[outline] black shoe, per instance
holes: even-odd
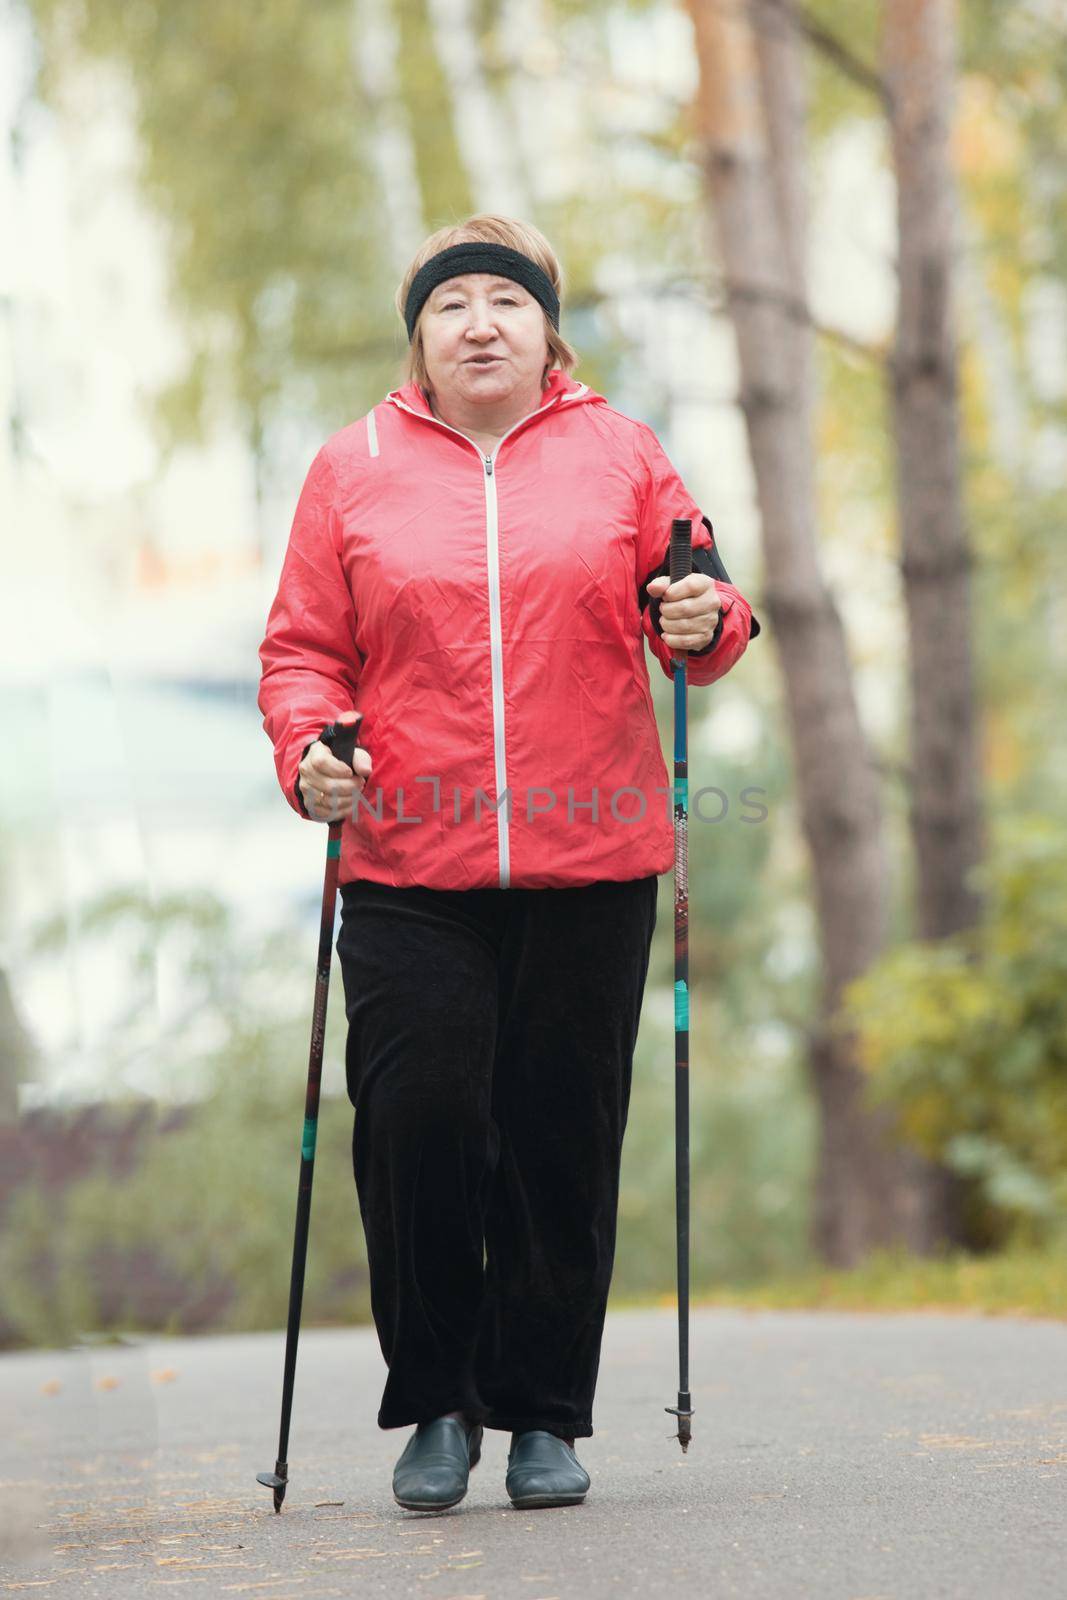
[[[572,1446],[556,1435],[545,1430],[531,1430],[513,1434],[506,1477],[506,1489],[513,1504],[519,1509],[578,1504],[583,1500],[592,1480],[577,1459]]]
[[[463,1422],[453,1416],[444,1416],[417,1426],[396,1465],[393,1476],[393,1496],[402,1507],[415,1510],[442,1510],[458,1504],[467,1492],[469,1471],[480,1459],[483,1428],[480,1423],[469,1429]]]

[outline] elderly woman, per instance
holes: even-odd
[[[570,373],[578,357],[559,333],[561,269],[550,244],[535,227],[484,214],[430,236],[412,260],[396,298],[410,344],[407,382],[320,447],[304,482],[262,648],[259,703],[286,799],[305,818],[342,819],[340,959],[347,1011],[346,1081],[354,1116],[353,1169],[367,1245],[373,1317],[388,1372],[377,1419],[383,1430],[416,1424],[395,1467],[392,1490],[401,1507],[440,1510],[462,1500],[487,1427],[510,1431],[506,1492],[518,1508],[579,1504],[591,1484],[573,1443],[593,1433],[592,1409],[615,1246],[619,1173],[634,1051],[656,913],[658,877],[673,865],[671,802],[643,648],[647,638],[665,674],[684,653],[692,685],[711,684],[732,668],[759,626],[716,554],[712,532],[648,425],[624,415]],[[316,736],[345,711],[361,711],[360,745],[349,768]],[[693,520],[693,573],[669,587],[668,548],[672,518]]]

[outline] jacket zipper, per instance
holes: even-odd
[[[504,440],[530,419],[550,413],[587,392],[585,384],[572,394],[559,396],[552,404],[522,418],[499,439],[491,455],[487,455],[466,435],[437,418],[418,411],[399,399],[392,402],[422,420],[444,428],[462,439],[478,453],[483,466],[486,503],[486,538],[490,615],[490,636],[494,750],[494,780],[496,785],[499,886],[506,889],[510,884],[510,838],[507,800],[501,806],[500,797],[506,793],[507,785],[499,563],[498,526],[498,507],[496,489],[495,458]]]

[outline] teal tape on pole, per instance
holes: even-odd
[[[687,778],[680,778],[674,780],[673,798],[676,805],[680,803],[688,810],[688,782]]]
[[[677,1031],[688,1031],[689,1025],[689,999],[687,986],[684,980],[677,980],[674,987],[675,1011],[675,1027]]]
[[[303,1129],[302,1144],[302,1157],[309,1160],[314,1157],[316,1144],[317,1122],[309,1118],[305,1118]]]
[[[330,839],[328,842],[327,855],[327,859],[339,859],[341,854],[341,841],[339,837],[338,839]]]
[[[679,668],[674,675],[674,718],[675,722],[674,743],[674,755],[676,760],[686,760],[687,727],[686,706],[686,674],[684,668]]]

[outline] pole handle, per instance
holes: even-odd
[[[690,519],[673,519],[672,524],[669,553],[669,564],[671,585],[692,572],[692,523]]]
[[[320,741],[328,746],[335,757],[351,767],[354,751],[358,743],[358,731],[363,718],[363,713],[354,711],[344,713],[324,728],[319,736]]]

